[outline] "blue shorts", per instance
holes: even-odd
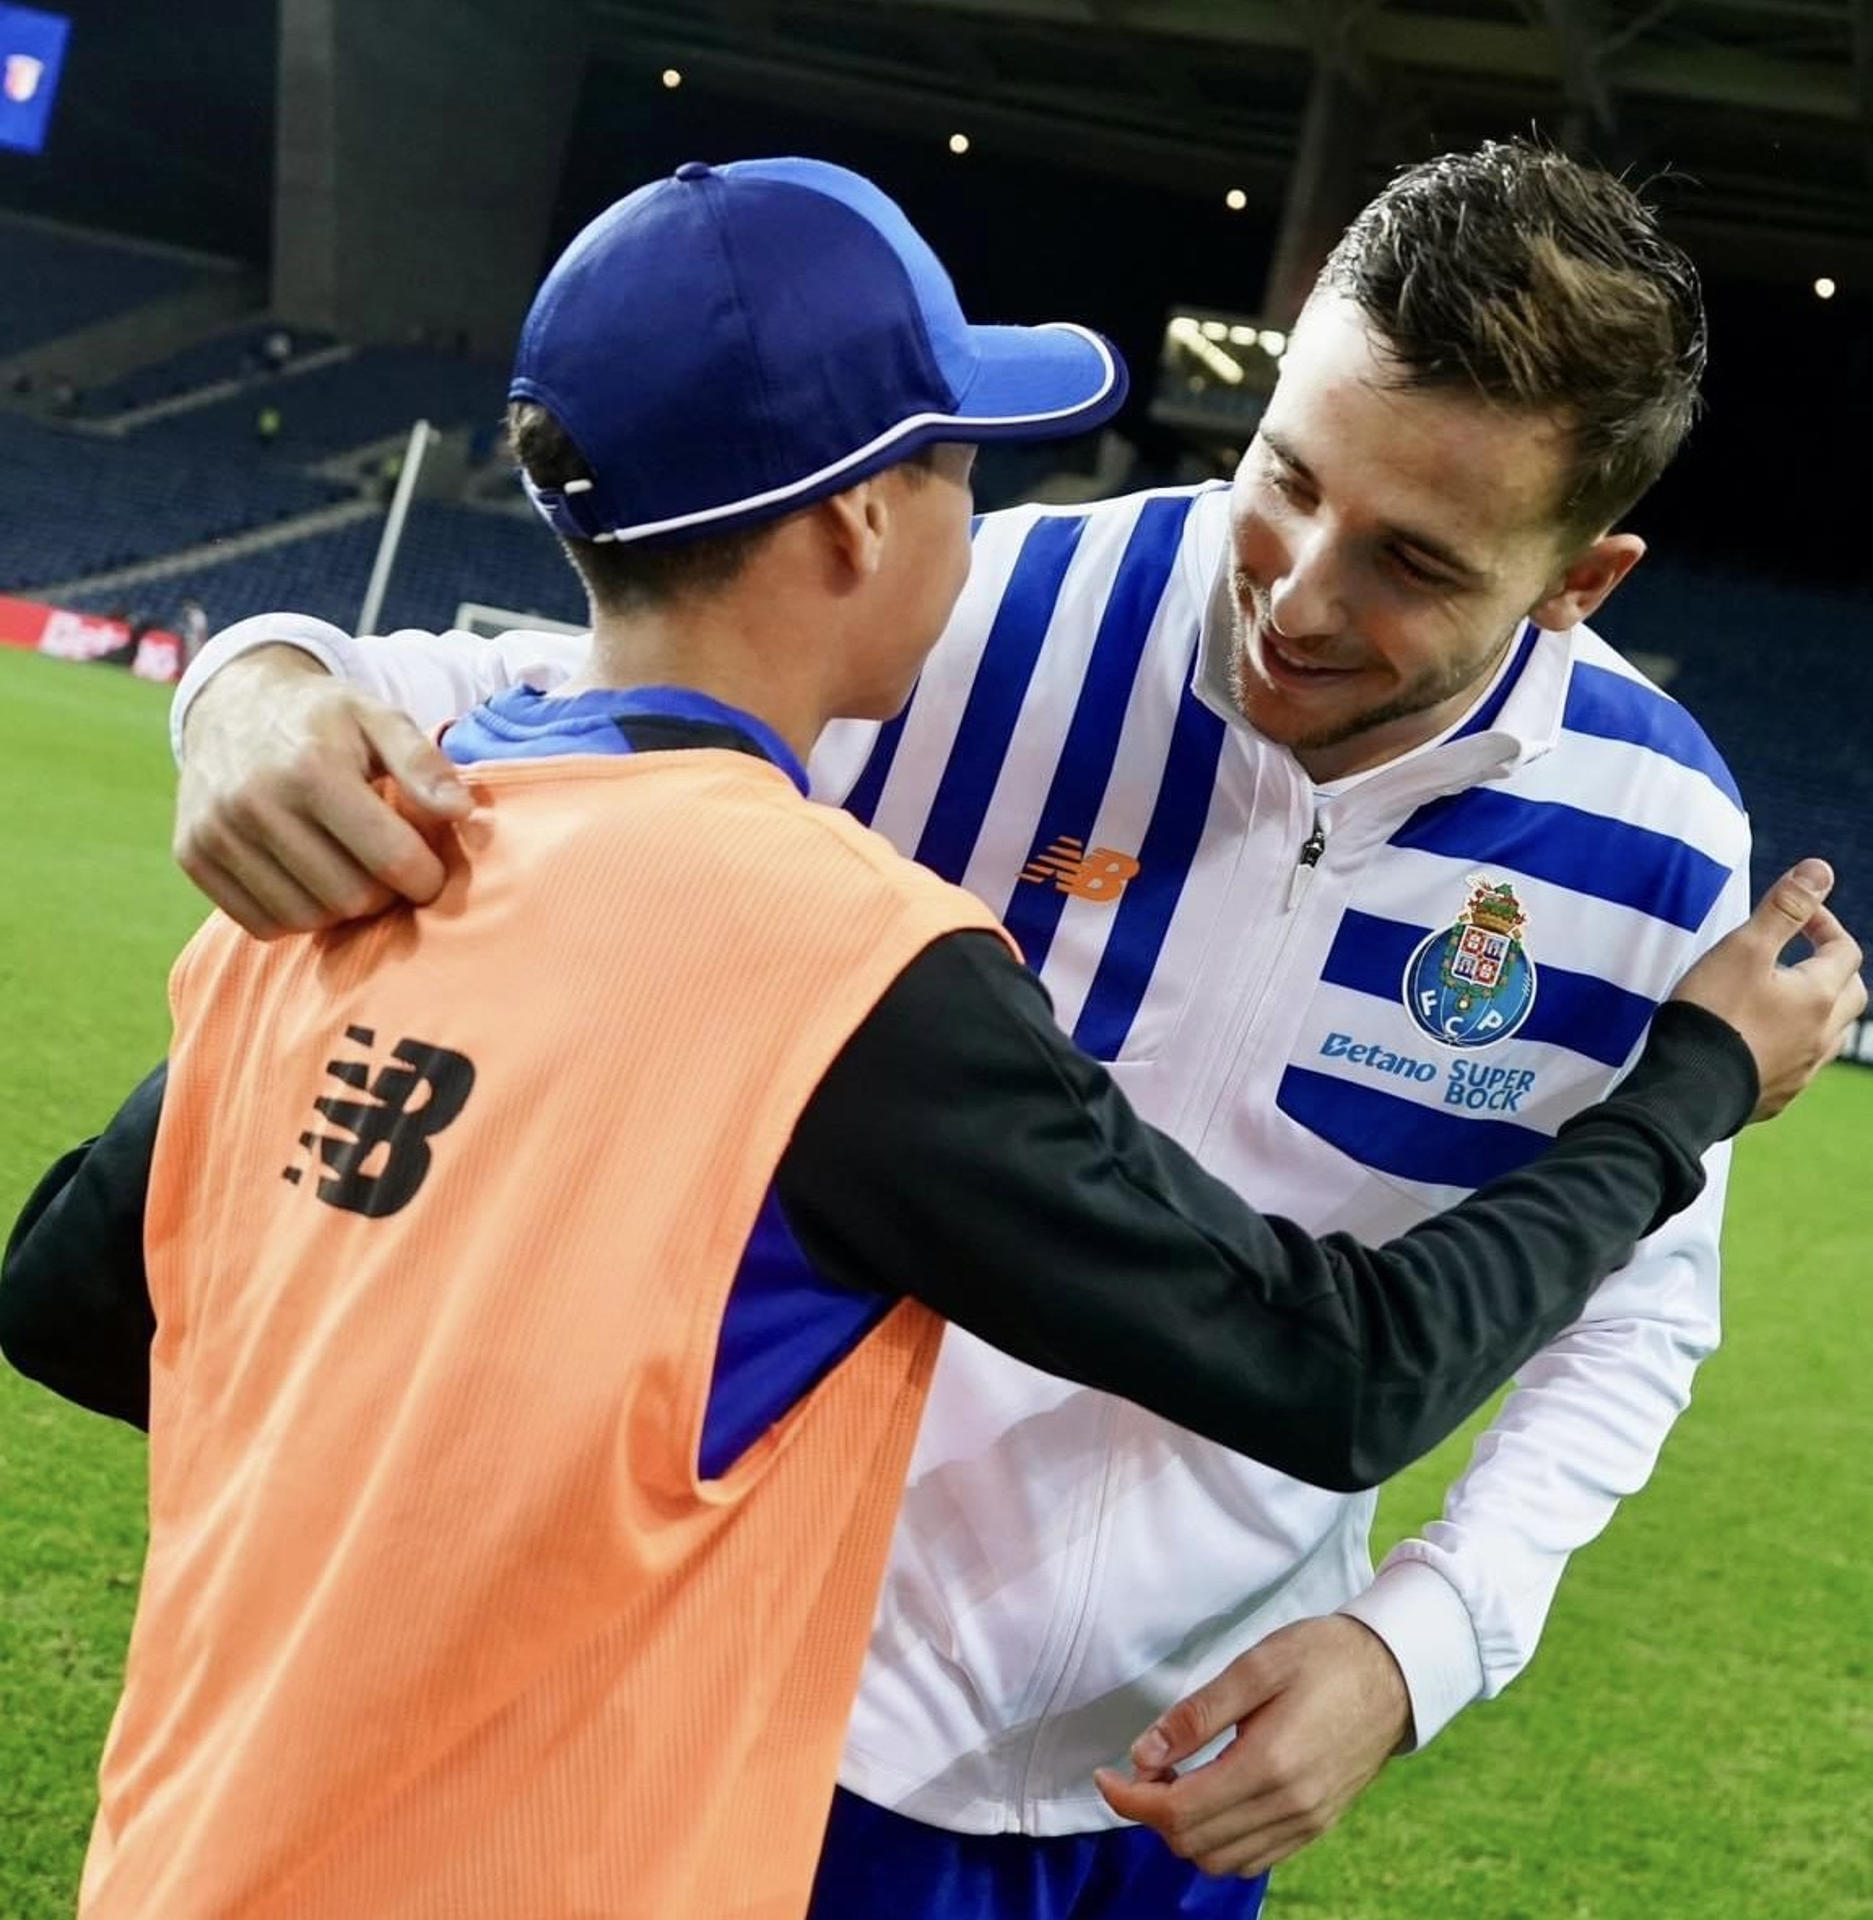
[[[955,1833],[906,1818],[842,1790],[835,1796],[808,1920],[1255,1920],[1263,1905],[1268,1876],[1252,1880],[1210,1878],[1175,1856],[1153,1832],[1135,1827],[1057,1837],[985,1836]]]

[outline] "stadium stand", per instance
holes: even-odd
[[[1727,759],[1753,815],[1759,885],[1807,851],[1825,850],[1840,870],[1837,909],[1856,928],[1873,927],[1873,764],[1863,745],[1870,724],[1864,670],[1853,643],[1865,620],[1852,596],[1763,581],[1654,558],[1632,575],[1595,623],[1613,644],[1677,663],[1670,687],[1705,727]],[[108,444],[0,418],[0,583],[65,578],[184,547],[347,497],[346,492],[252,455],[184,471],[146,435]],[[549,534],[528,518],[506,511],[419,501],[410,515],[379,626],[445,628],[466,600],[573,623],[584,620],[582,593]],[[381,536],[384,516],[375,512],[356,522],[163,575],[129,597],[200,600],[216,627],[259,611],[288,607],[348,625],[357,618]],[[64,596],[77,610],[106,612],[126,599],[126,589]],[[1837,722],[1859,711],[1861,726]]]
[[[1866,745],[1873,732],[1873,701],[1865,659],[1866,604],[1854,595],[1780,584],[1653,558],[1635,572],[1594,622],[1607,639],[1626,649],[1667,654],[1679,663],[1669,689],[1698,718],[1728,762],[1751,813],[1755,839],[1754,872],[1759,886],[1808,852],[1824,852],[1838,869],[1835,911],[1864,938],[1873,925],[1873,758]]]
[[[417,416],[442,426],[490,427],[500,413],[503,379],[498,368],[424,347],[375,347],[281,376],[262,371],[262,345],[275,323],[263,319],[218,333],[87,395],[87,414],[109,418],[249,374],[237,393],[165,415],[124,435],[62,427],[0,412],[0,592],[23,593],[209,549],[175,570],[59,596],[79,611],[200,600],[217,626],[257,611],[293,607],[348,625],[357,617],[383,528],[382,512],[306,529],[250,551],[216,557],[213,544],[360,497],[355,488],[301,471],[308,464],[400,435]],[[1701,721],[1733,768],[1755,821],[1759,882],[1810,848],[1826,850],[1842,871],[1837,906],[1853,926],[1873,927],[1873,762],[1866,754],[1866,680],[1853,643],[1865,620],[1854,598],[1653,558],[1621,589],[1597,623],[1615,644],[1676,663],[1670,688]],[[419,502],[411,513],[380,626],[446,627],[466,600],[575,623],[584,619],[582,594],[547,533],[512,508],[512,488],[487,474],[478,484],[507,508]],[[54,332],[187,284],[187,262],[1,222],[0,342]],[[978,468],[978,504],[985,509],[1025,495],[1050,477],[1035,464],[988,449]],[[272,447],[256,444],[256,412],[263,403],[279,407],[283,427]],[[295,361],[334,345],[326,336],[294,329]]]
[[[252,459],[239,464],[179,458],[178,454],[67,431],[0,414],[0,592],[17,593],[148,560],[312,510],[348,496],[347,488]]]
[[[106,419],[234,379],[252,377],[257,383],[271,377],[261,364],[262,344],[279,329],[278,321],[261,320],[216,335],[89,391],[83,396],[82,414],[87,418]],[[334,344],[330,335],[301,328],[288,329],[296,360]]]
[[[586,617],[582,591],[546,529],[519,516],[421,501],[411,511],[386,600],[381,627],[448,627],[463,601],[477,601],[576,624]],[[147,589],[169,601],[196,598],[217,627],[256,612],[285,608],[305,612],[348,626],[358,617],[382,534],[383,516],[375,513],[363,521],[164,576]],[[67,597],[79,611],[107,612],[124,594],[108,591]]]
[[[8,219],[0,219],[0,359],[184,290],[202,277],[203,267],[184,258]]]
[[[139,444],[172,447],[207,456],[254,448],[256,408],[264,402],[279,407],[283,422],[273,449],[280,457],[302,462],[315,461],[406,431],[418,417],[438,427],[472,426],[497,418],[504,403],[505,371],[483,363],[411,346],[362,349],[351,358],[249,389],[221,401],[156,420],[130,436]]]

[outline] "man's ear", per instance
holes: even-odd
[[[1542,600],[1531,609],[1528,617],[1546,631],[1565,631],[1590,619],[1647,552],[1644,538],[1629,532],[1609,532],[1578,554],[1569,564]]]

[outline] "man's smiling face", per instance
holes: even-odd
[[[1561,506],[1569,451],[1566,422],[1499,407],[1460,390],[1404,388],[1356,304],[1325,292],[1312,301],[1295,329],[1276,392],[1233,483],[1234,694],[1245,717],[1265,736],[1292,749],[1317,779],[1331,779],[1377,764],[1433,737],[1458,717],[1501,658],[1523,618],[1556,602],[1560,625],[1585,616],[1564,588],[1572,570]]]

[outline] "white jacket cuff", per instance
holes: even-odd
[[[1370,1587],[1348,1601],[1338,1610],[1360,1621],[1383,1640],[1400,1667],[1408,1691],[1412,1716],[1411,1747],[1422,1748],[1462,1710],[1483,1693],[1484,1675],[1471,1616],[1455,1589],[1435,1570],[1417,1561],[1392,1561],[1381,1570]]]
[[[188,711],[208,680],[235,658],[269,644],[287,644],[314,657],[330,673],[343,678],[352,638],[334,625],[310,616],[279,612],[250,617],[224,628],[203,648],[179,682],[171,705],[170,728],[172,751],[180,764],[182,732]]]

